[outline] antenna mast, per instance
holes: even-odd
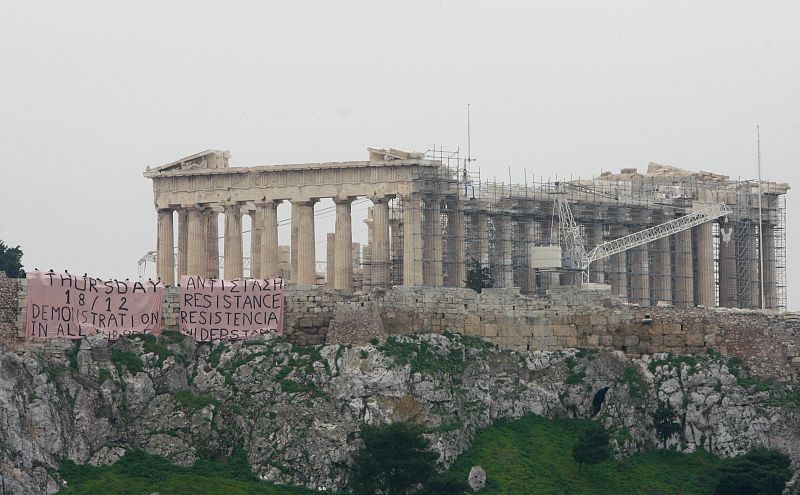
[[[758,176],[758,197],[759,227],[759,264],[760,286],[760,298],[761,310],[765,309],[765,297],[764,274],[764,266],[763,253],[764,249],[763,238],[763,226],[762,203],[762,185],[761,166],[760,143],[760,126],[757,124],[757,154]]]
[[[465,170],[472,160],[471,157],[471,140],[470,117],[470,102],[467,105],[467,136],[468,140],[467,147],[467,162],[465,166]]]

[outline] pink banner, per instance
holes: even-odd
[[[123,336],[142,333],[157,334],[161,333],[161,317],[164,288],[160,282],[147,281],[139,282],[107,280],[61,273],[33,271],[27,273],[28,292],[26,332],[30,338],[61,338],[78,339],[92,334],[101,333],[113,340]]]
[[[200,341],[219,339],[243,339],[273,331],[283,336],[284,283],[282,278],[266,279],[238,279],[230,281],[197,277],[182,276],[180,286],[180,329],[182,333]]]

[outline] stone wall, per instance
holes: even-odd
[[[551,290],[545,298],[521,295],[517,289],[487,289],[481,294],[461,288],[403,287],[352,294],[319,286],[295,286],[286,288],[285,334],[292,342],[304,345],[331,343],[363,344],[374,338],[381,340],[392,334],[453,332],[482,338],[502,349],[519,350],[557,350],[574,347],[620,350],[632,356],[662,352],[678,354],[697,354],[712,349],[725,355],[738,357],[759,375],[794,381],[800,367],[800,314],[746,310],[660,307],[644,308],[625,304],[602,288],[557,287]],[[37,349],[59,351],[69,344],[55,339],[31,342],[24,340],[25,281],[0,279],[0,341],[9,348],[22,350]],[[179,312],[178,288],[167,288],[164,303],[164,330],[178,330]]]
[[[479,295],[469,289],[449,288],[420,288],[396,287],[372,301],[358,303],[365,319],[372,314],[380,315],[384,334],[431,332],[439,333],[447,331],[483,338],[495,344],[498,348],[516,350],[559,350],[572,347],[620,350],[632,356],[665,352],[676,354],[699,354],[711,349],[727,356],[738,358],[760,375],[786,380],[795,380],[800,370],[800,314],[753,310],[659,307],[643,308],[622,303],[604,290],[567,287],[551,290],[546,298],[527,297],[512,289],[490,289]],[[335,319],[333,328],[327,343],[350,342],[352,335],[338,335]],[[356,342],[361,343],[372,336],[360,335]]]
[[[328,289],[323,286],[290,286],[285,288],[284,332],[287,338],[300,345],[312,345],[324,343],[329,326],[334,317],[334,310],[337,305],[345,303],[358,303],[365,300],[369,300],[369,295],[346,293],[345,291]],[[180,312],[179,287],[168,287],[165,291],[163,314],[163,329],[178,331]]]
[[[0,347],[4,347],[12,350],[17,349],[25,341],[19,337],[16,329],[17,325],[18,302],[20,287],[20,283],[17,279],[7,278],[6,273],[0,270]]]
[[[27,279],[6,278],[6,274],[0,271],[0,346],[8,350],[26,351],[31,350],[61,353],[70,345],[68,340],[64,339],[30,340],[25,338],[25,322],[27,299]]]

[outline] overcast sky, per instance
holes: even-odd
[[[466,148],[466,103],[472,107],[472,151],[484,177],[513,177],[568,175],[587,177],[604,170],[646,166],[650,161],[750,178],[756,177],[756,123],[761,125],[764,178],[800,185],[800,6],[797,2],[688,1],[406,2],[45,2],[3,1],[0,18],[0,143],[3,157],[0,178],[0,240],[23,247],[26,267],[62,269],[104,277],[135,277],[139,257],[156,246],[156,220],[150,181],[141,176],[144,170],[208,148],[231,150],[231,166],[366,159],[368,145],[424,151],[434,145]],[[793,262],[800,236],[800,215],[794,191],[788,195],[789,307],[800,309],[800,273]]]

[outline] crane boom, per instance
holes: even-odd
[[[723,203],[718,203],[703,209],[638,232],[598,245],[587,254],[584,263],[584,269],[588,269],[589,264],[594,261],[614,255],[635,247],[640,246],[661,238],[669,236],[725,215],[733,213],[732,209]]]

